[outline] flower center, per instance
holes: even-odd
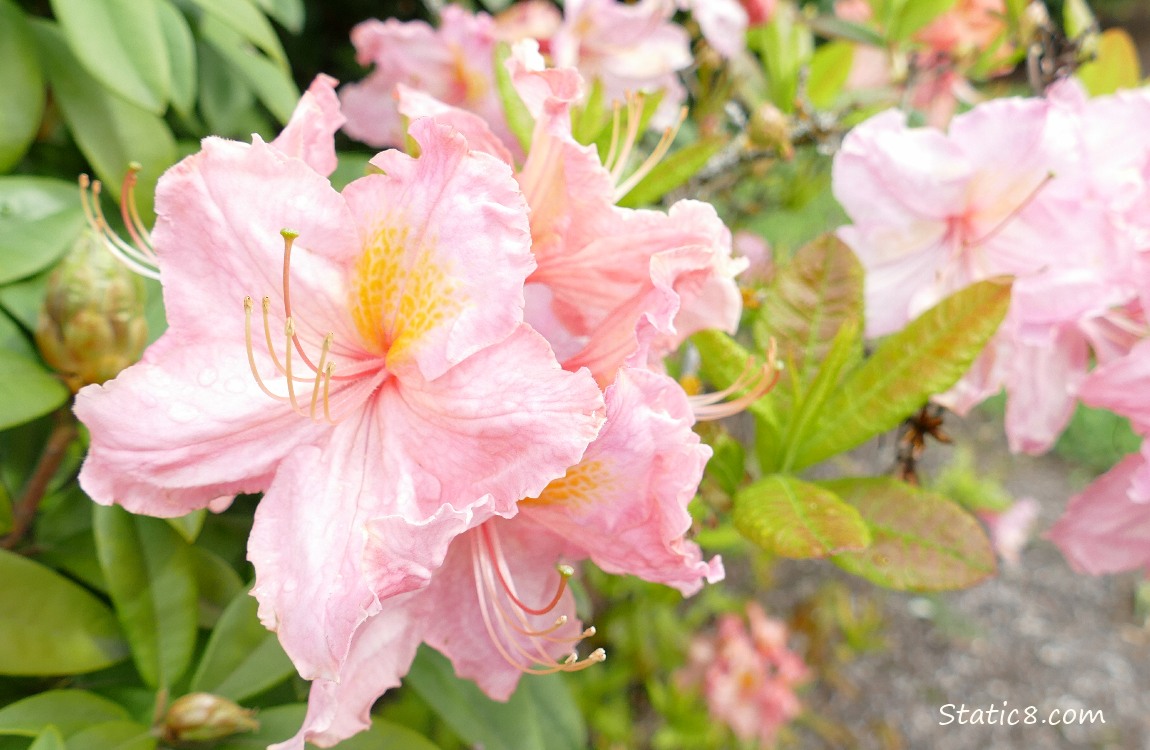
[[[504,556],[497,531],[484,523],[471,535],[473,575],[482,618],[489,636],[498,653],[512,666],[526,674],[547,674],[563,671],[578,671],[605,660],[606,655],[603,649],[596,649],[582,660],[573,649],[563,661],[557,660],[550,654],[560,646],[573,648],[581,641],[595,634],[595,627],[588,627],[576,636],[559,634],[569,622],[566,615],[559,615],[550,626],[539,628],[529,618],[544,616],[554,611],[565,593],[567,581],[575,572],[569,565],[558,566],[559,583],[550,601],[538,607],[525,603],[518,593]]]

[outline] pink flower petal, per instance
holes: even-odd
[[[284,129],[271,144],[284,153],[304,160],[317,172],[327,177],[338,167],[334,143],[334,134],[347,121],[340,111],[339,100],[335,93],[336,80],[320,73],[315,79],[301,99]]]

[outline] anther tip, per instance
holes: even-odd
[[[577,653],[573,652],[564,659],[563,664],[567,665],[574,664],[578,659]]]
[[[91,182],[89,175],[85,173],[81,173],[79,176],[79,183],[81,187],[86,189],[90,186]]]
[[[249,296],[245,296],[243,302],[244,307],[245,311],[249,312],[252,310],[253,304],[252,298]]]
[[[565,578],[569,578],[574,575],[574,569],[571,565],[561,564],[557,566],[557,570],[560,575]]]
[[[299,232],[289,229],[285,228],[280,230],[280,233],[283,238],[293,240],[299,237]]]
[[[137,161],[130,161],[127,167],[128,172],[133,174],[142,171],[143,167],[141,163]]]
[[[602,662],[606,660],[606,654],[604,648],[599,648],[589,654],[586,661],[597,662]]]
[[[559,627],[567,623],[567,619],[568,619],[566,615],[560,615],[555,622],[555,627]]]
[[[597,632],[596,626],[588,626],[583,632],[583,637],[588,638],[594,636]]]

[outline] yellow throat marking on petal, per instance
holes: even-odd
[[[410,247],[413,241],[409,229],[383,223],[371,235],[357,264],[351,286],[351,306],[356,327],[368,349],[395,361],[407,358],[422,337],[458,313],[463,305],[457,295],[458,285],[435,256],[433,241],[423,237],[418,247]]]
[[[585,506],[603,500],[605,495],[613,486],[612,473],[604,462],[597,460],[584,461],[569,468],[564,476],[551,482],[537,498],[524,499],[522,503],[542,505],[565,505],[571,507]]]

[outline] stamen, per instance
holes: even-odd
[[[616,202],[629,193],[637,185],[655,168],[668,152],[688,114],[688,110],[685,106],[680,109],[679,116],[675,124],[664,129],[662,136],[656,147],[648,157],[630,177],[616,188],[615,197]]]
[[[285,322],[285,328],[286,346],[284,362],[284,372],[287,383],[288,396],[293,410],[302,414],[296,396],[294,388],[294,380],[292,374],[291,359],[292,345],[296,337],[294,322],[289,316]]]
[[[269,297],[266,296],[262,298],[262,310],[265,339],[266,345],[278,373],[285,374],[285,368],[278,358],[272,339],[269,315],[271,302]],[[297,382],[310,382],[312,378],[297,376],[293,379]]]
[[[575,572],[570,566],[564,565],[558,566],[557,570],[560,576],[560,583],[555,594],[548,604],[540,608],[533,608],[527,605],[518,598],[508,583],[510,576],[509,572],[505,570],[505,560],[503,556],[498,537],[488,533],[486,527],[481,527],[481,534],[492,558],[496,563],[495,569],[500,582],[510,599],[523,611],[535,615],[543,615],[553,610],[560,600],[566,588],[567,581]]]
[[[327,371],[325,366],[328,354],[334,337],[334,333],[328,333],[323,342],[319,362],[319,370],[317,370],[313,387],[310,408],[310,416],[313,421],[316,420],[316,411],[318,396],[320,392],[321,381]]]
[[[331,424],[336,424],[336,420],[331,417],[329,402],[329,395],[330,383],[333,378],[333,374],[335,367],[335,363],[328,363],[325,369],[325,375],[323,385],[323,403],[324,417],[327,422]]]
[[[260,375],[255,360],[251,332],[251,317],[253,305],[250,295],[244,298],[245,322],[245,339],[249,364],[252,373],[258,385],[265,394],[278,401],[284,401],[287,399],[271,391],[266,385]]]
[[[641,94],[627,93],[627,131],[623,145],[618,154],[616,161],[611,169],[611,176],[616,184],[620,180],[638,136],[642,111],[643,96]]]
[[[773,338],[768,348],[766,361],[760,368],[755,368],[750,360],[743,371],[731,386],[715,393],[687,397],[697,421],[712,421],[735,415],[747,408],[772,390],[780,378],[782,369],[777,360],[777,346]],[[737,398],[724,402],[725,399],[743,390],[747,391]]]
[[[135,189],[142,166],[137,162],[131,162],[125,174],[121,194],[121,215],[128,231],[133,240],[143,253],[148,256],[154,261],[156,257],[150,238],[150,234],[140,218],[135,197]]]
[[[618,153],[619,139],[621,124],[621,106],[617,100],[613,104],[612,127],[612,131],[609,150],[606,158],[603,163],[605,169],[611,170]]]
[[[99,180],[93,181],[86,175],[82,174],[79,178],[81,205],[87,222],[91,229],[98,234],[106,249],[120,262],[134,272],[142,276],[158,280],[159,272],[155,265],[155,254],[149,249],[146,253],[126,242],[111,230],[102,211],[99,200],[102,186]]]

